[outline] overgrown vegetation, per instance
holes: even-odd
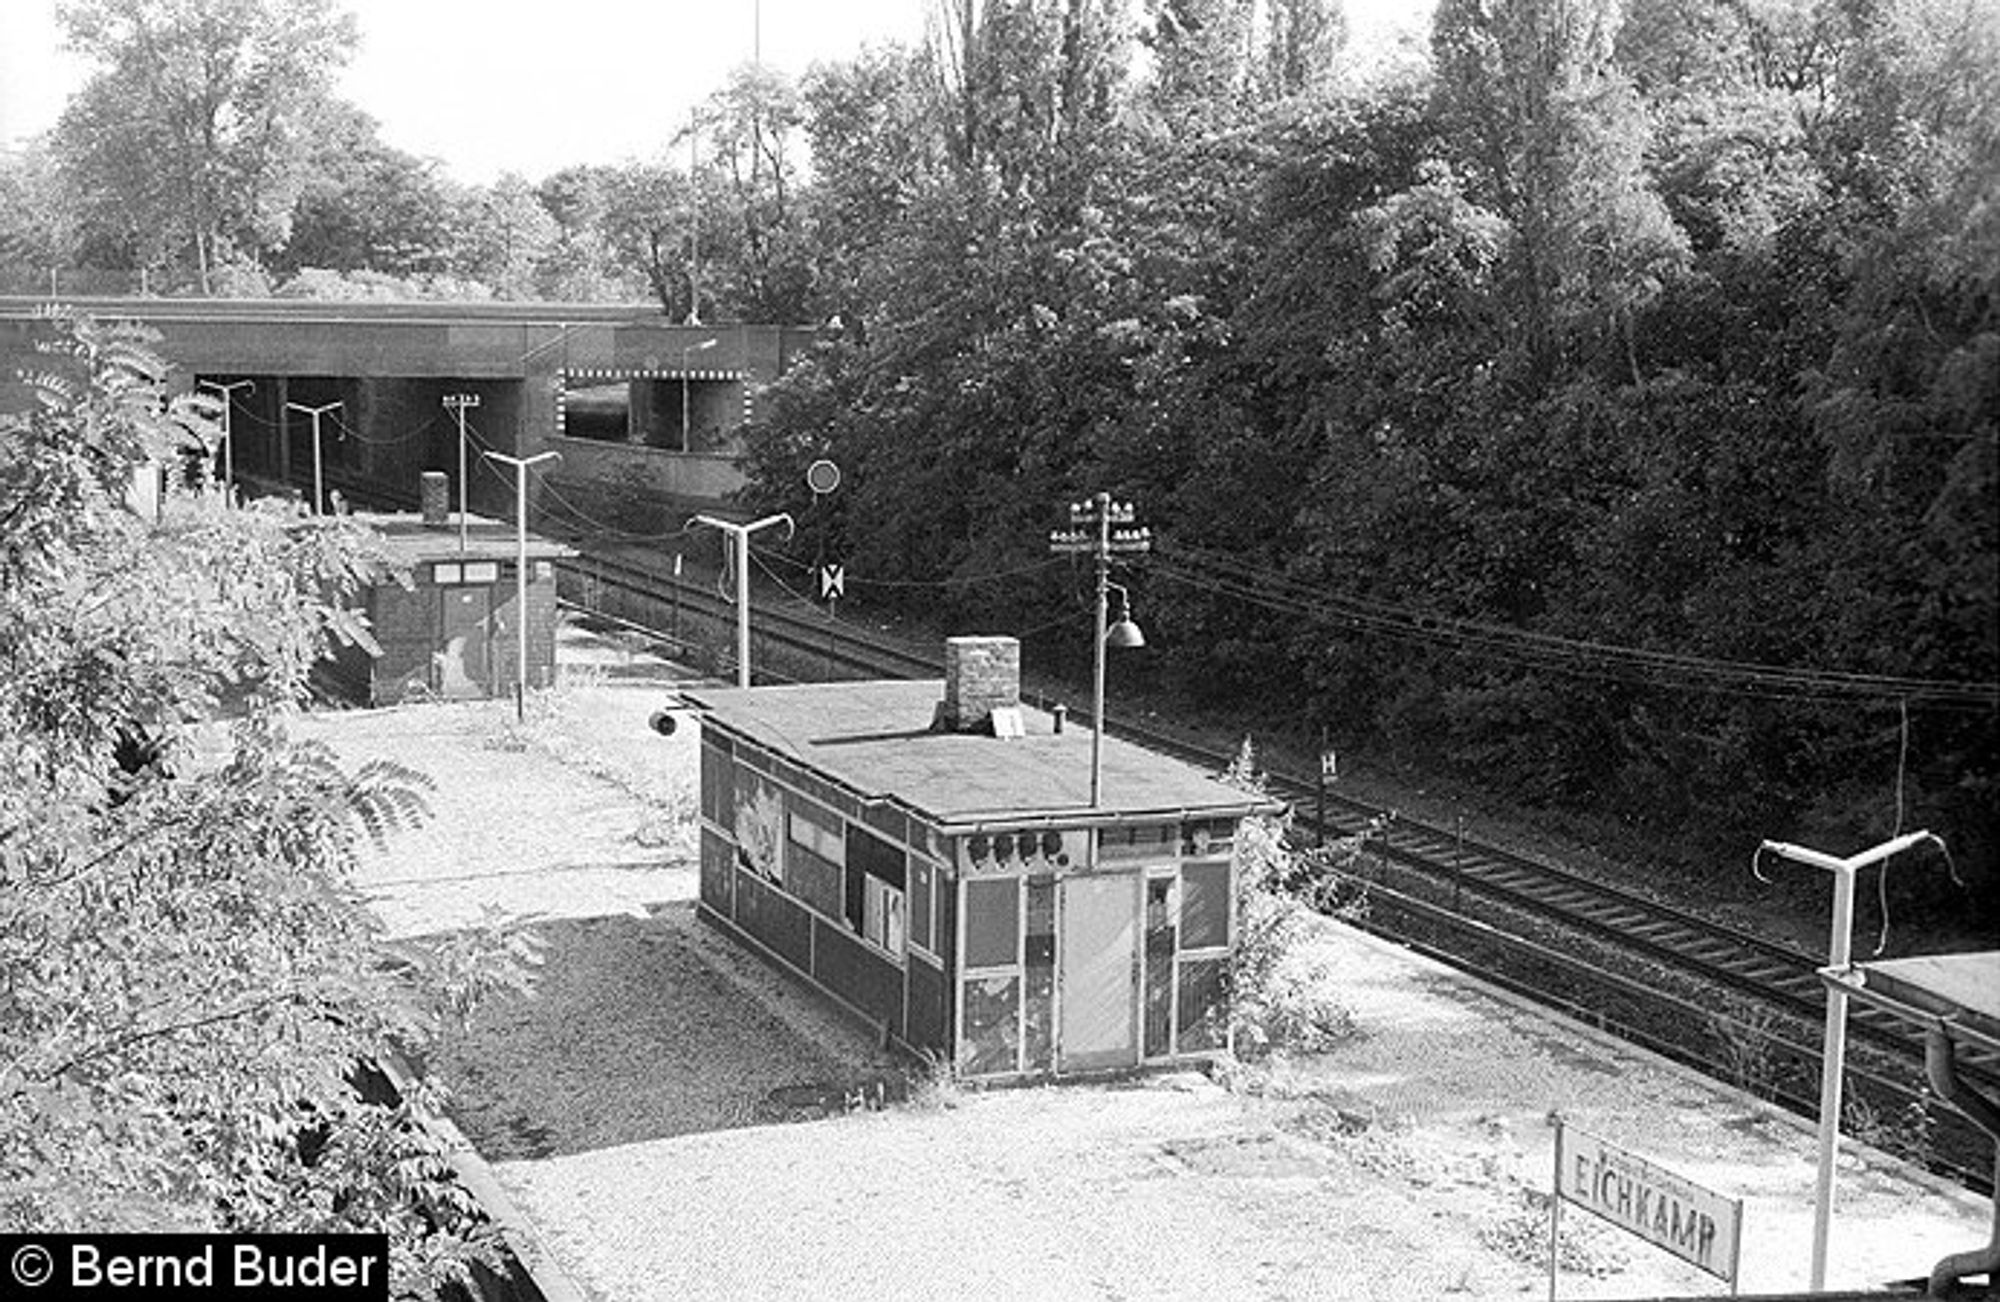
[[[637,766],[619,761],[590,743],[590,723],[578,714],[583,704],[603,686],[604,672],[589,666],[566,667],[554,685],[529,691],[523,702],[523,717],[517,720],[510,709],[483,743],[490,748],[510,751],[539,750],[563,765],[617,787],[642,802],[648,813],[632,835],[641,846],[691,857],[695,851],[696,794],[690,781],[683,775],[653,766]]]
[[[1772,1048],[1772,1036],[1784,1025],[1781,1016],[1767,1005],[1735,996],[1727,996],[1717,1010],[1708,1015],[1707,1026],[1716,1048],[1723,1077],[1750,1094],[1767,1099],[1774,1097],[1778,1083],[1778,1064]]]
[[[0,978],[0,1232],[196,1230],[387,1233],[394,1295],[430,1298],[477,1260],[497,1268],[496,1240],[424,1127],[436,1097],[422,1080],[392,1107],[366,1101],[354,1083],[362,1071],[463,1013],[485,989],[524,984],[521,952],[430,951],[383,941],[347,883],[361,849],[427,817],[425,776],[383,761],[345,772],[325,748],[290,740],[286,726],[330,637],[367,638],[346,598],[380,564],[380,545],[349,519],[306,517],[282,502],[232,509],[204,478],[216,434],[214,403],[169,395],[149,332],[77,317],[52,320],[33,412],[0,418]],[[128,493],[159,465],[177,467],[156,520],[128,506]]]
[[[1937,1155],[1936,1135],[1937,1123],[1930,1094],[1926,1089],[1920,1096],[1892,1109],[1878,1109],[1865,1097],[1857,1094],[1848,1096],[1843,1111],[1843,1131],[1862,1142],[1922,1167],[1929,1167]]]
[[[1334,896],[1340,874],[1364,848],[1367,837],[1359,836],[1301,852],[1287,845],[1290,813],[1280,816],[1252,816],[1240,824],[1237,852],[1237,944],[1230,961],[1223,1041],[1233,1058],[1250,1061],[1274,1053],[1316,1054],[1332,1049],[1355,1032],[1351,1012],[1339,1001],[1339,983],[1327,968],[1324,953],[1310,944],[1314,919],[1325,915],[1358,917],[1365,909],[1365,898],[1355,898],[1335,909],[1316,907]],[[1233,785],[1261,796],[1266,780],[1256,768],[1253,747],[1247,738],[1224,778]]]
[[[1550,1223],[1549,1192],[1520,1186],[1477,1232],[1481,1244],[1517,1263],[1534,1266],[1545,1265],[1549,1254]],[[1557,1266],[1562,1272],[1594,1279],[1606,1278],[1623,1272],[1630,1266],[1631,1252],[1625,1244],[1582,1211],[1576,1209],[1561,1219],[1557,1240]]]
[[[799,515],[799,554],[845,558],[851,603],[900,604],[948,623],[1023,629],[1046,658],[1088,663],[1087,621],[1063,617],[1085,585],[1043,550],[1062,503],[1109,488],[1160,535],[1153,556],[1120,575],[1148,626],[1150,675],[1194,704],[1276,721],[1540,808],[1589,811],[1620,853],[1665,859],[1662,873],[1731,881],[1760,837],[1846,847],[1921,825],[1943,834],[1974,885],[1971,898],[1930,874],[1897,883],[1899,913],[1993,929],[2000,500],[2000,12],[1969,0],[1722,4],[1696,0],[1438,6],[1428,69],[1369,82],[1329,64],[1293,94],[1277,89],[1230,0],[1184,0],[1122,27],[1099,6],[987,5],[966,25],[961,62],[938,66],[935,50],[827,70],[806,95],[829,242],[843,251],[822,289],[842,328],[781,382],[751,447],[752,507]],[[802,468],[823,455],[844,467],[843,491],[811,511]],[[1135,34],[1152,56],[1142,77],[1129,58]]]

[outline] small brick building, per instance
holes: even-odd
[[[382,652],[378,658],[357,646],[338,647],[324,674],[342,696],[369,706],[393,704],[415,697],[470,699],[511,696],[517,680],[518,631],[516,626],[518,545],[515,526],[475,516],[469,517],[462,545],[457,516],[355,514],[384,537],[393,567],[409,576],[411,587],[388,577],[365,590],[361,602]],[[528,685],[547,686],[555,679],[556,561],[575,552],[564,544],[529,534],[527,541]]]
[[[1015,1078],[1113,1071],[1200,1055],[1214,1050],[1226,967],[1236,936],[1234,847],[1240,819],[1278,806],[1138,746],[1105,739],[1101,801],[1090,804],[1090,733],[1019,703],[1017,642],[1010,638],[952,638],[945,679],[704,690],[686,697],[701,713],[701,914],[846,1005],[907,1050],[943,1056],[969,1077]]]

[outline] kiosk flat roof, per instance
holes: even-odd
[[[1920,956],[1856,964],[1860,983],[1844,982],[1851,993],[1894,1012],[1924,1014],[1947,1020],[1970,1038],[1981,1040],[1990,1047],[2000,1048],[2000,950],[1968,953]]]
[[[945,693],[942,679],[691,690],[684,697],[721,729],[752,740],[869,799],[893,799],[939,825],[964,827],[1161,821],[1179,816],[1224,817],[1282,809],[1282,803],[1234,788],[1179,760],[1107,736],[1103,743],[1101,804],[1090,807],[1091,729],[1073,724],[1057,734],[1050,714],[1022,705],[1026,736],[1012,737],[930,731],[933,710]]]
[[[419,515],[354,512],[354,519],[372,527],[383,536],[390,559],[399,565],[408,566],[421,562],[458,560],[460,553],[458,513],[453,511],[444,525],[426,525]],[[514,560],[519,550],[515,525],[477,515],[468,515],[464,556],[473,560]],[[527,534],[527,553],[532,560],[574,556],[576,550],[563,543],[531,532]]]

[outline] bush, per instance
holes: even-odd
[[[1307,947],[1318,911],[1305,901],[1330,901],[1339,897],[1340,869],[1353,862],[1370,834],[1299,853],[1286,844],[1290,816],[1246,818],[1239,832],[1237,851],[1237,890],[1238,942],[1231,961],[1224,1041],[1231,1055],[1245,1060],[1279,1052],[1326,1053],[1355,1032],[1352,1014],[1337,998],[1337,982],[1325,956]],[[1258,795],[1266,789],[1263,776],[1255,770],[1253,749],[1247,739],[1224,779]],[[1365,900],[1356,897],[1323,911],[1350,917],[1365,909]]]

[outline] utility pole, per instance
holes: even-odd
[[[1846,991],[1836,983],[1829,986],[1823,1052],[1819,1126],[1819,1150],[1809,1292],[1824,1291],[1841,1116],[1847,1001]],[[1759,849],[1832,872],[1835,889],[1827,971],[1845,973],[1849,967],[1856,878],[1859,870],[1927,840],[1942,845],[1942,841],[1926,830],[1900,836],[1845,859],[1801,846],[1766,840]]]
[[[1102,742],[1104,734],[1106,655],[1109,632],[1107,625],[1110,563],[1112,555],[1142,553],[1151,550],[1151,531],[1145,527],[1113,529],[1113,525],[1129,526],[1135,518],[1133,506],[1114,502],[1108,492],[1099,492],[1089,502],[1070,505],[1071,529],[1050,532],[1050,551],[1060,554],[1090,553],[1095,559],[1096,571],[1093,701],[1093,726],[1090,779],[1090,804],[1093,809],[1102,803]],[[1121,647],[1144,645],[1136,627],[1123,616],[1119,622]]]
[[[547,451],[525,460],[494,451],[485,451],[485,457],[513,465],[516,469],[517,491],[517,600],[516,604],[517,658],[516,692],[517,722],[523,722],[525,717],[525,692],[527,680],[527,560],[526,522],[527,516],[527,469],[542,462],[559,458],[560,452]]]
[[[286,407],[311,416],[313,432],[314,496],[312,514],[323,514],[323,470],[320,420],[323,415],[343,406],[337,401],[317,407],[311,407],[297,403],[288,402]]]
[[[467,496],[468,490],[466,408],[479,408],[482,398],[476,393],[461,392],[445,395],[442,401],[445,408],[455,411],[458,431],[458,479],[460,559],[464,559],[468,544],[468,518]]]
[[[761,165],[763,154],[761,99],[764,86],[761,59],[761,0],[753,0],[753,53],[752,63],[756,88],[752,101],[752,143],[753,151],[751,181],[751,194],[756,197],[761,178]]]
[[[787,513],[778,513],[745,525],[704,515],[693,516],[689,523],[715,527],[734,537],[736,545],[738,628],[737,642],[738,686],[744,688],[751,686],[750,645],[749,539],[752,534],[770,526],[784,524],[788,540],[794,529],[793,518]]]
[[[697,172],[699,121],[691,115],[689,134],[688,204],[690,252],[689,275],[690,303],[685,325],[697,326],[701,324],[698,311],[699,295],[699,213]]]
[[[254,392],[255,386],[253,381],[246,379],[225,384],[213,381],[200,381],[200,386],[221,394],[225,405],[222,415],[223,433],[225,501],[234,505],[233,480],[233,452],[232,417],[233,394],[236,389],[243,389]]]

